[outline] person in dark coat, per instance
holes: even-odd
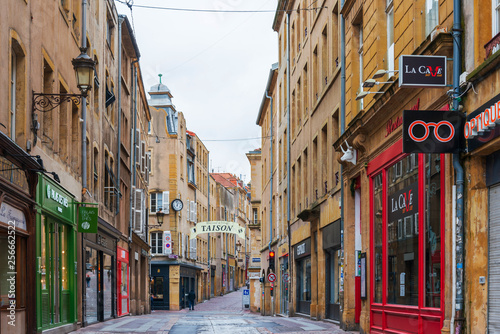
[[[196,297],[195,293],[193,289],[192,288],[188,295],[189,307],[190,310],[194,310],[194,302],[196,298]]]

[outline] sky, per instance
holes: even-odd
[[[250,181],[250,165],[245,153],[261,147],[261,131],[256,121],[272,64],[278,61],[278,37],[272,26],[278,0],[133,0],[132,14],[127,6],[115,1],[118,12],[127,15],[135,30],[136,39],[141,53],[140,64],[146,91],[153,85],[159,82],[158,74],[162,73],[162,81],[171,91],[176,109],[185,115],[188,130],[195,132],[210,152],[210,170],[216,172],[229,172],[241,177],[246,183]],[[230,10],[238,11],[249,10],[269,10],[274,11],[253,13],[190,12],[141,8],[134,5],[142,5],[175,8]],[[250,140],[233,140],[255,138]]]

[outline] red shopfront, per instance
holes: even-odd
[[[369,163],[367,172],[370,182],[370,247],[371,251],[370,264],[371,281],[370,288],[370,333],[440,333],[443,324],[444,308],[444,269],[445,165],[445,154],[402,154],[402,140],[399,140]]]
[[[120,247],[117,247],[117,298],[118,298],[117,302],[118,316],[121,316],[129,314],[130,287],[129,286],[129,255],[128,251]]]

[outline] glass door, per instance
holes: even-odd
[[[71,288],[69,261],[69,228],[63,224],[59,224],[47,216],[42,215],[41,220],[40,243],[40,256],[39,258],[40,268],[39,272],[40,276],[41,308],[41,328],[48,328],[60,323],[70,322],[72,317],[71,312]]]

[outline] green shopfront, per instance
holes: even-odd
[[[76,302],[77,291],[76,270],[77,235],[74,197],[58,184],[43,175],[39,175],[37,191],[36,237],[37,275],[36,286],[37,300],[37,330],[40,331],[63,326],[68,328],[61,328],[63,332],[71,331],[77,319]]]

